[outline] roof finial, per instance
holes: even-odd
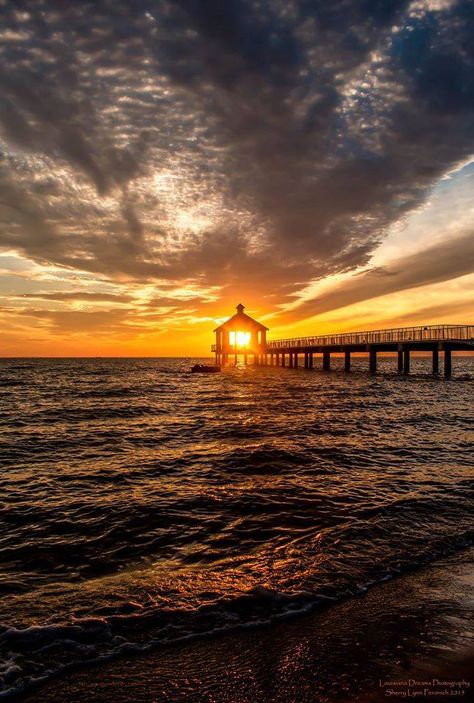
[[[236,308],[236,309],[238,313],[242,313],[244,309],[244,305],[240,303],[239,303]]]

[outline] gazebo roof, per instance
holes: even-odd
[[[244,307],[241,303],[237,307],[237,312],[231,317],[215,329],[214,332],[231,327],[238,326],[239,323],[243,323],[247,326],[252,326],[257,329],[262,330],[268,330],[268,328],[251,317],[243,312]]]

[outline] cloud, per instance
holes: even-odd
[[[423,324],[427,321],[434,321],[441,320],[457,315],[460,322],[464,321],[466,314],[469,314],[470,308],[470,302],[465,299],[460,302],[441,303],[437,305],[432,305],[426,306],[414,311],[407,311],[405,314],[390,318],[390,324],[411,324],[409,325]]]
[[[82,333],[99,334],[104,337],[109,334],[129,336],[145,332],[146,328],[134,323],[131,314],[133,310],[80,311],[79,311],[25,310],[14,314],[40,321],[44,321],[53,334],[78,334]]]
[[[359,302],[369,300],[392,293],[445,281],[474,272],[474,232],[470,231],[461,236],[440,243],[422,252],[418,252],[398,259],[386,265],[368,270],[340,284],[333,290],[302,303],[297,310],[298,319],[303,319]],[[288,312],[286,318],[294,318],[294,312]]]
[[[2,28],[0,94],[0,247],[18,251],[35,261],[89,272],[108,280],[142,282],[157,280],[220,286],[222,297],[241,296],[249,291],[274,311],[312,281],[365,266],[388,227],[423,202],[440,176],[474,152],[474,52],[471,35],[474,7],[470,1],[428,3],[396,1],[256,0],[176,0],[150,1],[100,0],[84,4],[26,0],[20,5],[5,2],[0,9]],[[398,285],[418,285],[431,277],[425,261],[412,259],[413,275],[372,273],[363,278],[378,291],[389,277]],[[449,276],[461,275],[467,258],[453,256]],[[360,277],[352,290],[355,296],[362,295]],[[437,272],[439,262],[433,257],[428,264]],[[313,307],[305,302],[301,315]]]
[[[102,302],[129,303],[133,301],[133,297],[127,294],[103,293],[80,291],[75,291],[71,292],[59,292],[37,293],[30,293],[13,296],[23,298],[21,299],[44,300],[49,300],[61,302],[79,301]]]

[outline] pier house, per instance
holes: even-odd
[[[212,348],[215,354],[215,362],[219,365],[226,365],[231,358],[236,365],[239,356],[243,356],[246,365],[250,356],[255,364],[263,363],[263,361],[267,346],[266,335],[268,328],[245,313],[244,306],[240,303],[236,308],[237,312],[222,324],[214,330],[216,341]]]

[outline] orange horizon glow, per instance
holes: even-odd
[[[0,357],[211,357],[210,348],[214,341],[213,329],[233,314],[237,300],[244,299],[248,314],[269,327],[268,340],[283,338],[431,324],[474,324],[471,302],[474,294],[474,274],[447,283],[435,284],[398,292],[345,306],[302,320],[298,319],[298,308],[280,312],[273,306],[264,306],[250,293],[246,296],[241,292],[228,300],[202,301],[197,298],[189,304],[189,311],[183,305],[179,311],[151,311],[141,302],[140,291],[134,290],[136,301],[132,312],[127,301],[127,315],[120,314],[125,304],[111,306],[98,303],[72,306],[68,303],[52,304],[48,302],[42,308],[36,300],[30,315],[24,302],[19,310],[3,311],[3,330]],[[245,332],[237,341],[237,347],[244,348],[245,342]]]

